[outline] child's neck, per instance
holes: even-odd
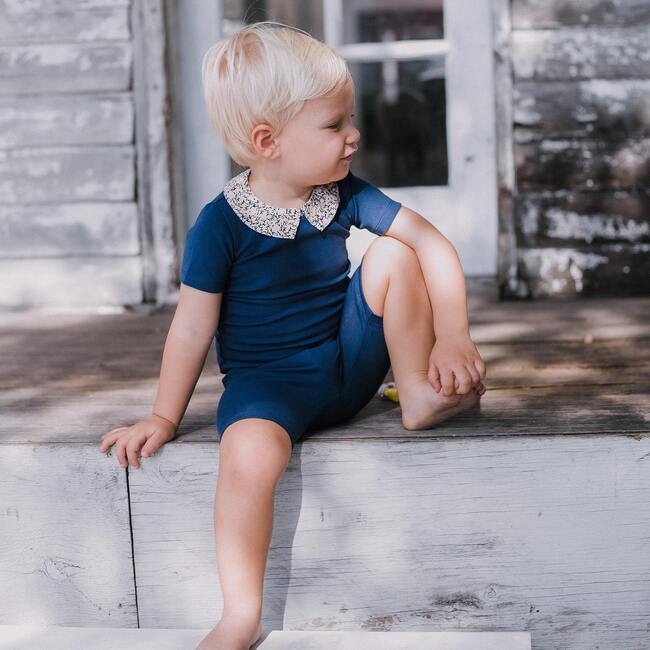
[[[263,170],[252,168],[248,178],[249,187],[255,196],[263,202],[274,207],[285,208],[301,208],[309,199],[313,190],[313,186],[307,187],[301,187],[294,184],[285,183],[276,177],[270,178],[266,176]]]

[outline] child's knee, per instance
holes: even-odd
[[[388,263],[416,263],[418,259],[415,250],[406,244],[394,237],[383,235],[375,238],[368,248],[364,256],[376,256],[382,261],[385,266]]]
[[[362,260],[362,274],[364,281],[364,286],[370,286],[371,281],[377,284],[386,284],[397,274],[412,278],[412,281],[423,281],[422,271],[417,254],[412,248],[395,238],[386,236],[380,236],[375,239],[365,253]]]
[[[277,480],[287,467],[292,451],[292,443],[289,434],[285,428],[273,421],[261,418],[244,418],[233,423],[225,429],[222,435],[219,450],[219,461],[220,469],[236,473],[241,478],[250,478],[258,481],[266,479]]]

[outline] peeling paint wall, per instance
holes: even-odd
[[[511,47],[513,78],[513,130],[516,185],[514,219],[515,223],[519,282],[510,297],[541,298],[567,296],[648,295],[650,291],[650,57],[650,2],[643,0],[511,0]]]
[[[139,212],[136,195],[135,113],[133,95],[133,47],[130,0],[87,0],[83,2],[36,0],[25,2],[0,0],[0,274],[0,307],[17,308],[52,304],[78,306],[138,303],[142,301],[142,259]]]

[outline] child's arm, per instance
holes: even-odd
[[[158,389],[152,413],[148,418],[128,427],[120,427],[102,435],[101,452],[107,451],[112,445],[116,444],[118,463],[125,468],[129,462],[135,467],[139,467],[138,455],[140,450],[145,457],[152,455],[161,446],[173,438],[182,419],[202,369],[219,321],[222,293],[207,293],[181,283],[178,305],[167,336],[162,359]]]
[[[449,396],[456,392],[464,394],[486,377],[486,367],[470,337],[468,319],[465,279],[458,254],[452,243],[426,219],[414,211],[402,206],[393,221],[386,235],[395,237],[415,250],[422,268],[432,308],[436,341],[430,354],[428,379],[437,391]]]
[[[161,364],[160,380],[152,414],[163,417],[178,426],[183,416],[201,372],[218,324],[222,294],[205,292],[186,285],[181,284],[178,304],[168,333]]]

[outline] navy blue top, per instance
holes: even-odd
[[[315,346],[337,335],[351,267],[345,242],[353,225],[381,236],[388,230],[401,205],[374,186],[349,172],[345,178],[337,182],[340,200],[335,217],[321,232],[301,213],[298,231],[293,239],[262,234],[244,223],[226,200],[223,191],[203,207],[187,234],[180,278],[182,283],[200,290],[213,293],[223,292],[219,323],[215,338],[216,355],[221,372],[226,373],[235,368],[251,367],[291,355],[305,348]]]

